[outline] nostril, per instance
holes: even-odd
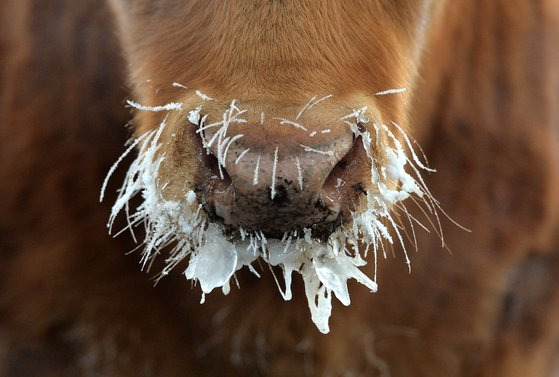
[[[367,195],[367,192],[364,187],[362,182],[360,182],[352,186],[352,190],[353,189],[356,191],[365,195]]]
[[[197,138],[198,155],[199,165],[201,169],[202,175],[208,181],[215,181],[220,183],[219,186],[224,187],[229,187],[232,182],[231,178],[225,166],[221,166],[217,157],[208,149],[203,146],[201,139]]]
[[[326,179],[322,189],[330,192],[335,191],[349,183],[351,176],[355,175],[356,165],[358,164],[364,149],[362,146],[362,141],[360,137],[355,139],[351,148],[346,154],[334,167]]]
[[[210,153],[204,153],[202,160],[202,165],[205,170],[210,173],[212,178],[216,179],[220,179],[225,184],[229,185],[231,182],[231,178],[225,166],[221,166],[217,158],[214,154]]]
[[[344,160],[343,158],[339,163],[338,161],[338,164],[334,167],[337,168],[344,170],[347,168],[347,161],[344,156]]]
[[[208,149],[204,147],[203,136],[198,131],[198,127],[190,127],[192,140],[194,143],[194,149],[197,162],[196,167],[196,173],[197,187],[204,210],[211,222],[224,222],[223,213],[218,210],[215,199],[219,199],[220,202],[226,204],[230,203],[234,193],[232,190],[232,180],[227,170],[219,164],[217,157]]]
[[[227,187],[231,185],[231,178],[225,166],[220,166],[220,162],[214,153],[206,146],[204,141],[206,136],[204,130],[200,129],[200,125],[190,122],[194,127],[190,127],[192,140],[194,142],[197,158],[199,163],[200,173],[205,181],[217,182],[217,181],[221,182],[220,186]]]
[[[315,206],[318,210],[323,211],[327,210],[327,208],[322,197],[319,197],[316,202]]]

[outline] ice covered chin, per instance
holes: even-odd
[[[370,182],[366,185],[367,193],[350,223],[339,228],[324,241],[312,238],[310,229],[285,233],[282,239],[267,239],[262,232],[246,232],[241,228],[237,239],[232,240],[227,237],[223,226],[208,220],[193,191],[189,191],[179,200],[164,199],[158,184],[159,171],[166,156],[162,149],[160,139],[167,125],[164,120],[158,128],[143,135],[134,141],[109,172],[107,180],[123,158],[137,148],[139,152],[129,169],[112,211],[108,225],[111,231],[115,219],[120,212],[126,214],[127,226],[121,231],[130,231],[135,238],[134,228],[142,223],[146,230],[141,262],[143,269],[149,269],[150,263],[156,255],[165,255],[165,266],[160,275],[165,276],[184,261],[189,262],[183,273],[186,278],[198,282],[202,291],[202,303],[206,295],[217,289],[228,295],[233,274],[243,268],[247,268],[259,277],[258,271],[251,264],[258,258],[271,265],[282,269],[282,279],[274,277],[281,296],[286,300],[292,299],[291,283],[294,273],[302,276],[312,320],[323,334],[330,332],[328,323],[332,308],[332,295],[344,305],[350,305],[351,301],[347,285],[348,279],[355,279],[373,292],[377,291],[376,277],[379,257],[384,256],[384,244],[400,243],[403,247],[406,264],[410,263],[400,231],[393,217],[394,205],[413,195],[423,199],[422,203],[435,213],[439,205],[429,192],[421,177],[420,170],[431,172],[418,158],[406,133],[396,123],[380,124],[369,120],[367,107],[354,110],[337,121],[351,128],[356,138],[362,138],[362,144],[371,163]],[[234,100],[219,121],[226,125],[244,121],[241,106]],[[201,96],[200,104],[189,111],[188,120],[199,127],[207,126],[202,116],[205,98]],[[130,103],[141,111],[168,111],[183,110],[181,103],[153,108]],[[144,201],[132,212],[127,203],[138,194]],[[360,270],[372,258],[374,273],[369,277]],[[106,186],[106,180],[102,189],[101,200]]]

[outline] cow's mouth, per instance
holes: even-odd
[[[419,173],[419,169],[430,170],[421,163],[403,130],[394,123],[394,132],[386,125],[369,121],[367,107],[362,107],[337,120],[351,131],[331,140],[325,138],[312,148],[297,140],[280,145],[290,152],[294,144],[305,152],[317,153],[317,158],[305,166],[296,153],[286,155],[294,158],[296,170],[285,169],[279,153],[280,146],[272,147],[273,154],[262,158],[263,152],[245,160],[250,166],[251,176],[242,176],[246,169],[240,162],[249,148],[241,145],[236,154],[227,155],[227,151],[239,137],[214,134],[212,139],[218,142],[215,150],[206,138],[195,155],[202,167],[197,186],[180,188],[160,179],[162,169],[173,170],[175,161],[162,137],[167,126],[166,122],[135,140],[124,155],[139,147],[139,155],[131,165],[110,217],[109,228],[119,213],[126,214],[127,224],[124,229],[133,232],[140,224],[145,231],[142,265],[147,269],[156,256],[165,255],[165,265],[160,277],[188,261],[184,276],[199,282],[204,294],[221,287],[226,294],[234,273],[245,266],[256,273],[251,264],[259,258],[271,266],[280,266],[284,272],[285,288],[280,290],[286,301],[291,298],[291,274],[296,271],[302,275],[312,318],[321,332],[328,332],[332,293],[346,306],[350,303],[347,280],[354,279],[376,292],[376,265],[384,243],[403,243],[400,224],[393,212],[400,202],[412,195],[423,198],[430,211],[436,211],[438,204],[431,196]],[[366,264],[368,254],[372,255],[375,271],[372,280],[359,269]],[[189,123],[201,125],[200,106],[188,113]],[[129,202],[138,194],[143,200],[137,208],[129,208]],[[328,171],[315,175],[315,160]],[[267,177],[271,183],[260,184],[259,177]],[[183,111],[179,103],[167,110]],[[370,170],[367,176],[361,172],[364,165]],[[261,152],[253,139],[252,149]],[[233,101],[229,110],[238,108]],[[289,201],[300,200],[296,207]],[[304,175],[303,168],[314,174]],[[407,157],[405,145],[412,157]]]

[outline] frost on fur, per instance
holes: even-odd
[[[270,266],[279,266],[283,272],[281,281],[273,275],[282,297],[286,300],[292,299],[291,283],[294,272],[302,276],[312,320],[321,332],[328,334],[333,295],[344,305],[350,305],[351,301],[347,285],[348,279],[354,279],[373,292],[377,291],[377,270],[379,254],[386,258],[385,245],[401,244],[409,269],[411,267],[404,241],[405,230],[400,213],[407,217],[415,240],[414,224],[424,226],[409,214],[402,202],[410,196],[420,198],[425,210],[437,218],[438,202],[432,197],[420,175],[420,170],[432,171],[421,162],[404,130],[394,123],[388,125],[372,123],[367,116],[367,107],[362,107],[339,119],[340,127],[347,126],[359,138],[371,162],[370,184],[363,202],[353,215],[353,221],[337,230],[324,242],[312,238],[310,229],[305,229],[302,234],[295,231],[284,235],[282,239],[268,239],[260,232],[247,232],[240,228],[238,240],[226,237],[222,225],[208,222],[194,192],[189,190],[181,201],[164,199],[158,184],[159,170],[165,157],[160,138],[166,125],[165,120],[158,128],[136,139],[110,170],[102,189],[101,200],[109,178],[123,158],[136,147],[140,147],[138,155],[129,168],[110,216],[108,227],[111,232],[116,217],[123,212],[128,223],[123,231],[130,231],[135,240],[134,229],[142,224],[145,229],[141,262],[143,269],[148,269],[156,256],[165,257],[165,266],[160,275],[164,276],[185,260],[189,264],[183,272],[185,278],[199,282],[204,297],[218,287],[227,295],[234,273],[244,267],[259,276],[252,264],[258,257]],[[226,136],[229,124],[247,122],[240,116],[246,112],[233,101],[219,122],[205,125],[206,116],[201,118],[202,104],[188,113],[188,120],[197,126],[205,149],[217,143],[217,157],[220,168],[224,167],[229,145],[243,135],[232,137]],[[166,111],[181,108],[176,104],[154,108],[134,104],[136,108],[146,111]],[[372,254],[374,270],[371,278],[361,270],[367,265],[368,254]],[[201,130],[219,127],[211,140],[204,140]],[[131,212],[130,200],[138,194],[143,202]],[[300,113],[331,96],[316,101],[314,97]],[[326,153],[305,146],[301,146],[309,153]],[[280,119],[283,124],[302,127],[296,123]],[[255,183],[259,178],[257,161],[254,176]],[[236,164],[243,156],[246,150],[237,157]],[[212,99],[198,94],[204,101]],[[272,180],[272,198],[274,195],[274,181]],[[300,170],[298,158],[296,167]]]

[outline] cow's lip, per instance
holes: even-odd
[[[282,207],[281,203],[269,205],[263,208],[256,203],[254,207],[250,207],[251,198],[240,197],[233,192],[232,186],[221,191],[222,186],[219,181],[210,189],[206,189],[202,194],[203,208],[211,222],[222,224],[227,235],[234,238],[239,236],[241,232],[263,234],[266,238],[281,239],[287,235],[302,236],[310,230],[314,238],[325,239],[341,225],[344,217],[341,215],[340,206],[321,199],[320,202],[324,202],[321,208],[313,208],[312,212],[304,211],[294,212],[292,207],[287,211]]]
[[[210,221],[222,225],[227,236],[233,239],[240,237],[241,233],[257,233],[272,239],[282,239],[286,236],[302,237],[310,230],[312,238],[326,242],[330,235],[343,226],[351,223],[359,198],[364,192],[361,182],[353,184],[347,183],[341,187],[337,187],[329,191],[323,190],[320,194],[320,199],[316,202],[322,204],[313,209],[313,213],[303,212],[297,213],[282,211],[281,205],[274,205],[274,208],[266,207],[264,213],[259,215],[257,210],[249,211],[243,203],[250,202],[250,198],[240,198],[235,195],[231,182],[225,181],[216,176],[211,176],[211,183],[199,184],[198,194],[202,207]],[[349,198],[346,202],[341,202],[340,197]],[[305,216],[306,221],[298,221]]]

